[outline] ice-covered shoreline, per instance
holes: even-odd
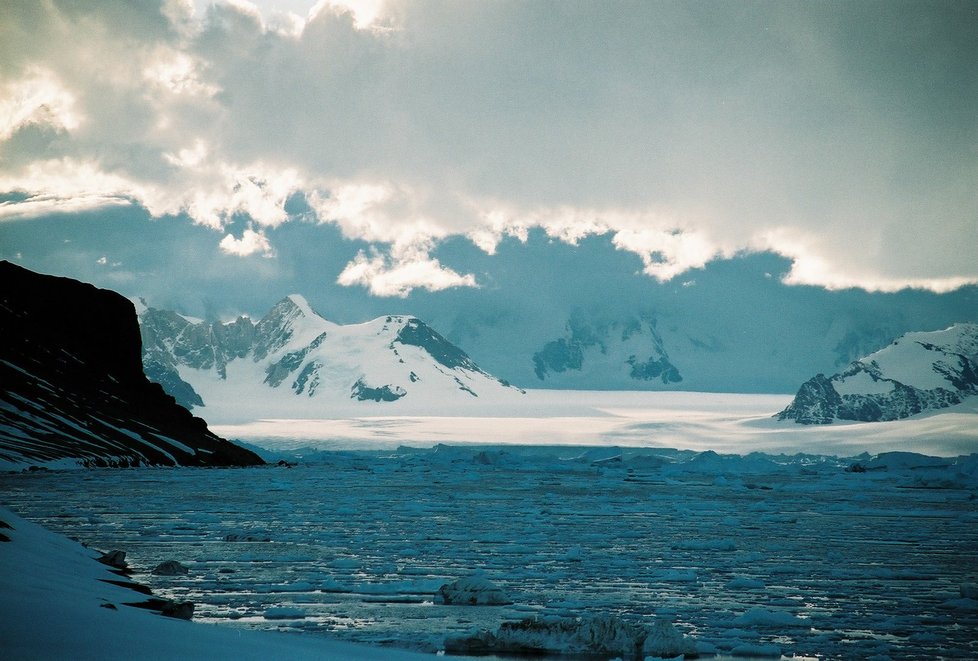
[[[105,582],[120,578],[96,560],[98,553],[0,507],[0,520],[8,526],[0,530],[7,541],[0,541],[0,639],[6,659],[64,659],[113,661],[219,658],[265,661],[271,659],[373,661],[381,658],[396,661],[425,661],[430,655],[347,643],[320,636],[290,636],[261,631],[251,631],[177,620],[124,604],[143,599],[137,592]]]

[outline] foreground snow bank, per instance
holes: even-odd
[[[265,660],[270,659],[317,659],[419,661],[432,658],[428,655],[342,643],[320,637],[239,630],[172,619],[123,604],[142,601],[146,596],[107,581],[119,581],[120,577],[95,560],[100,554],[24,520],[0,506],[0,528],[0,614],[0,639],[5,659],[135,659],[220,658]]]

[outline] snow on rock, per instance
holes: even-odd
[[[245,316],[229,322],[193,321],[173,312],[148,308],[139,316],[143,343],[143,362],[146,373],[186,406],[204,407],[209,418],[231,416],[242,407],[281,417],[321,417],[325,401],[331,407],[348,401],[387,404],[405,399],[414,404],[443,405],[451,401],[481,398],[512,400],[523,392],[483,371],[462,351],[416,317],[393,314],[360,324],[337,325],[319,316],[300,295],[292,295],[279,302],[257,324]]]
[[[507,605],[513,603],[503,590],[482,575],[476,574],[441,586],[437,593],[437,600],[446,605]]]
[[[640,387],[660,387],[683,382],[683,376],[670,358],[654,319],[637,315],[627,320],[592,323],[581,314],[575,313],[568,321],[565,335],[544,344],[532,357],[535,375],[540,379],[576,388],[587,387],[597,378],[603,381],[610,379],[618,383],[626,383]]]
[[[845,370],[830,377],[819,374],[803,384],[791,404],[777,415],[779,420],[791,420],[803,424],[828,424],[835,420],[878,421],[902,419],[928,410],[941,409],[961,403],[963,399],[978,394],[978,324],[957,324],[942,331],[908,333],[881,350],[853,363]]]
[[[445,648],[448,653],[478,654],[553,655],[618,657],[630,660],[643,659],[647,656],[667,658],[696,655],[695,643],[676,629],[674,625],[664,620],[657,620],[648,628],[607,615],[599,615],[576,618],[544,617],[529,618],[515,622],[503,622],[496,632],[483,631],[471,636],[445,639]]]

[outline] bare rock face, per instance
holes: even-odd
[[[97,560],[101,563],[117,569],[126,569],[128,566],[126,560],[126,552],[119,550],[112,550],[100,556]]]
[[[0,384],[0,459],[34,464],[70,458],[89,466],[250,466],[264,463],[257,455],[209,432],[205,422],[177,404],[159,385],[149,381],[142,370],[140,333],[133,304],[119,294],[70,279],[37,274],[7,262],[0,262]]]
[[[829,424],[836,418],[842,402],[841,396],[834,389],[828,378],[823,373],[816,376],[802,384],[791,404],[783,411],[778,416],[780,420],[793,419],[800,424]]]

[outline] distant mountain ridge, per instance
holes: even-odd
[[[16,464],[43,464],[63,460],[90,466],[187,465],[195,466],[262,465],[260,457],[209,432],[205,422],[177,404],[158,385],[147,380],[140,361],[140,339],[134,306],[120,294],[74,280],[35,273],[7,262],[0,262],[0,429],[0,461]]]
[[[781,420],[791,420],[803,424],[828,424],[836,420],[871,421],[897,420],[926,411],[944,408],[961,403],[963,399],[978,394],[978,324],[957,324],[941,331],[907,333],[888,346],[860,360],[852,362],[846,369],[830,377],[819,374],[803,384],[791,404],[776,416]]]
[[[322,318],[301,296],[293,294],[281,300],[258,322],[242,316],[231,322],[208,322],[149,307],[140,312],[144,368],[148,376],[187,406],[205,407],[224,406],[231,397],[251,398],[259,408],[271,398],[305,409],[307,413],[329,412],[330,401],[393,402],[401,399],[437,401],[441,398],[470,398],[488,395],[518,395],[521,391],[483,371],[462,351],[420,320],[408,315],[387,315],[362,324],[339,325]],[[307,404],[297,404],[301,396]]]
[[[678,368],[671,362],[661,337],[656,330],[656,320],[635,316],[622,320],[596,322],[578,314],[569,319],[565,336],[549,342],[533,355],[534,372],[541,381],[552,380],[558,375],[565,374],[564,380],[592,378],[599,372],[623,381],[629,380],[640,387],[643,382],[657,382],[664,385],[680,383],[683,379]]]

